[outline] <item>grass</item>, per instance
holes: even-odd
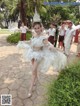
[[[18,32],[14,33],[8,36],[7,38],[7,42],[16,44],[16,42],[17,44],[19,40],[20,42],[20,34],[21,33]],[[27,32],[26,35],[27,40],[31,40],[30,39],[32,36],[31,32]]]
[[[0,29],[0,34],[12,34],[11,30],[10,32],[9,30],[10,29]]]

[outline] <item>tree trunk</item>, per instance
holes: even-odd
[[[21,0],[20,3],[20,16],[22,23],[23,21],[25,25],[26,23],[26,14],[25,10],[26,10],[25,4],[25,0]]]

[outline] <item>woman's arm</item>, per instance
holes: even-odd
[[[50,50],[54,48],[54,46],[47,40],[49,39],[43,39],[43,43],[48,46],[48,47]]]

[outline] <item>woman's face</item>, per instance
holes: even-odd
[[[35,32],[38,34],[40,34],[42,31],[42,27],[40,25],[36,24],[34,27]]]

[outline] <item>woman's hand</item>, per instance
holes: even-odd
[[[43,43],[46,44],[48,44],[48,39],[43,39]]]

